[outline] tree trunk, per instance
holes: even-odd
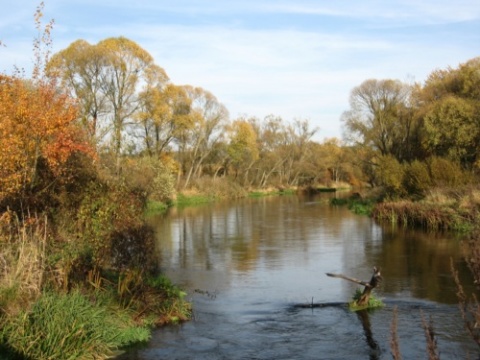
[[[369,282],[363,281],[340,274],[326,273],[327,276],[333,277],[340,278],[356,283],[364,286],[364,289],[360,298],[357,302],[357,306],[367,306],[369,301],[370,296],[373,289],[380,283],[382,279],[380,269],[374,266],[372,276]]]

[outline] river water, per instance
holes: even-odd
[[[471,276],[462,259],[459,240],[452,235],[409,230],[378,224],[368,217],[353,214],[347,208],[331,206],[329,202],[330,194],[311,197],[282,196],[243,200],[183,209],[172,209],[170,213],[152,218],[152,223],[156,229],[158,261],[166,274],[189,293],[188,298],[193,304],[194,319],[186,323],[164,327],[156,331],[147,346],[132,350],[122,356],[123,360],[163,359],[391,359],[390,339],[394,308],[398,315],[397,333],[403,359],[428,359],[422,319],[432,321],[441,359],[477,359],[479,354],[478,348],[466,333],[457,305],[456,288],[451,275],[452,260],[468,291],[473,291]],[[341,273],[368,281],[374,265],[381,267],[384,281],[373,293],[384,300],[385,307],[366,312],[351,312],[346,305],[358,286],[342,279],[327,277],[326,272]]]

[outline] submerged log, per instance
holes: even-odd
[[[346,276],[342,274],[326,273],[327,276],[344,279],[364,286],[364,289],[359,299],[356,300],[356,306],[361,307],[367,307],[369,302],[370,296],[372,291],[382,280],[380,269],[374,266],[373,270],[373,274],[369,282],[359,280],[351,277]]]

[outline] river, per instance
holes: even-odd
[[[478,348],[465,331],[457,304],[456,287],[451,275],[452,260],[468,291],[473,291],[471,275],[462,259],[459,239],[450,234],[424,232],[378,224],[368,217],[354,214],[345,207],[336,207],[329,204],[330,193],[312,197],[290,196],[263,197],[182,209],[173,209],[167,214],[153,217],[151,221],[156,230],[158,262],[166,274],[189,293],[188,298],[193,304],[194,316],[192,321],[157,329],[147,346],[132,350],[120,357],[124,360],[161,359],[391,359],[390,339],[394,308],[398,315],[398,338],[403,359],[428,359],[422,319],[432,321],[441,359],[478,359]],[[373,293],[384,301],[385,307],[362,313],[350,311],[347,305],[358,286],[342,279],[327,277],[326,272],[340,273],[369,281],[373,266],[380,266],[384,280]]]

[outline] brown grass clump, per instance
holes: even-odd
[[[373,217],[380,221],[386,221],[405,226],[419,227],[431,230],[444,230],[453,229],[456,223],[455,220],[455,213],[452,208],[438,206],[438,205],[414,202],[410,201],[403,201],[399,202],[387,202],[378,204],[373,211]]]
[[[45,276],[47,237],[46,227],[47,228],[46,218],[42,219],[33,218],[21,224],[19,222],[17,227],[9,227],[6,232],[4,227],[1,237],[4,240],[0,244],[0,312],[7,313],[14,313],[25,305],[34,300],[40,295]],[[9,238],[10,241],[4,241]]]

